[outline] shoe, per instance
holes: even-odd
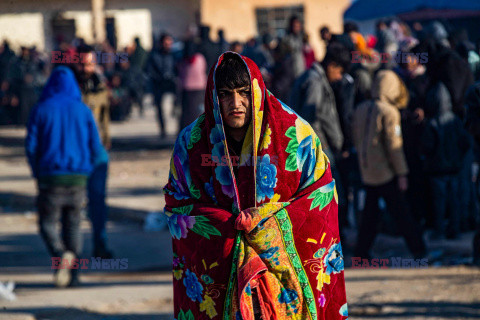
[[[67,287],[71,282],[72,278],[72,270],[68,267],[67,267],[63,269],[57,269],[54,275],[54,283],[56,287],[63,288]],[[74,253],[70,251],[65,251],[62,255],[62,265],[61,263],[62,266],[64,261],[68,261],[68,265],[69,267],[72,263],[73,259],[77,258],[76,257]]]

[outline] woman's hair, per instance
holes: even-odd
[[[216,70],[215,75],[215,82],[217,88],[227,88],[232,89],[245,87],[250,85],[250,77],[245,63],[238,54],[230,53],[225,53],[222,61]]]

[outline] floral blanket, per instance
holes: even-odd
[[[236,180],[232,166],[232,159],[229,154],[214,79],[215,70],[222,60],[221,56],[209,76],[205,100],[205,113],[181,132],[174,147],[168,184],[164,187],[166,202],[165,212],[173,239],[173,279],[175,320],[234,319],[254,320],[259,311],[263,319],[346,319],[348,315],[344,282],[342,250],[338,232],[337,197],[328,159],[322,151],[320,141],[308,123],[275,97],[266,89],[258,67],[248,58],[242,57],[250,73],[252,92],[252,120],[243,144]]]

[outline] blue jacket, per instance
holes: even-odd
[[[89,175],[98,159],[105,157],[105,151],[100,141],[94,118],[90,110],[81,100],[81,93],[73,72],[67,67],[60,66],[54,69],[43,91],[38,103],[33,109],[30,116],[26,141],[26,152],[34,177],[61,175]]]

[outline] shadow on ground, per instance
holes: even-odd
[[[480,304],[476,303],[472,304],[443,301],[434,302],[430,301],[408,301],[404,302],[396,302],[377,304],[361,304],[349,305],[349,316],[355,317],[378,319],[410,319],[418,316],[427,318],[444,319],[476,319],[480,318]]]
[[[35,320],[61,320],[65,319],[74,320],[167,320],[171,320],[174,315],[167,313],[143,314],[105,314],[74,308],[65,308],[45,307],[47,308],[15,309],[7,309],[7,312],[13,314],[17,313],[22,314],[33,314]]]

